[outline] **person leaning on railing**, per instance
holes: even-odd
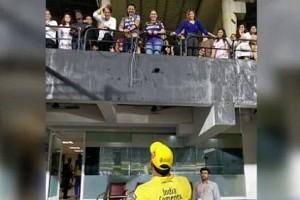
[[[165,30],[164,26],[162,22],[157,20],[158,16],[156,11],[151,9],[149,19],[150,17],[150,21],[146,23],[143,30],[144,30],[145,35],[145,44],[146,54],[160,54],[161,52],[162,47],[163,43],[162,36],[165,32]]]
[[[59,41],[58,47],[61,49],[72,49],[72,38],[70,25],[71,23],[71,15],[67,13],[65,13],[63,18],[62,18],[60,26],[63,26],[58,28],[58,43]]]
[[[183,35],[185,39],[187,38],[188,34],[192,34],[203,33],[212,37],[215,37],[212,33],[208,32],[207,29],[204,28],[201,23],[198,19],[196,19],[194,10],[190,9],[188,9],[186,13],[186,19],[182,21],[176,29],[176,31],[171,33],[171,35],[181,35],[183,31]],[[196,37],[192,37],[188,39],[187,44],[187,52],[186,52],[188,56],[198,56],[199,50],[198,51],[199,43],[199,39]]]
[[[133,4],[128,4],[127,9],[127,16],[122,18],[122,19],[119,25],[119,31],[124,32],[125,34],[125,41],[123,48],[123,52],[132,52],[134,45],[137,41],[138,36],[138,32],[140,24],[140,17],[137,13],[136,15],[136,6]]]
[[[85,35],[86,35],[86,43],[85,50],[98,50],[97,42],[98,36],[99,35],[98,31],[94,25],[93,20],[94,19],[90,16],[86,16],[84,20],[82,21],[86,24],[85,29],[84,29],[82,34]]]
[[[240,24],[236,34],[237,39],[236,44],[235,54],[235,58],[240,59],[250,59],[251,55],[252,55],[251,48],[249,43],[251,39],[251,36],[249,32],[248,33],[244,24]]]
[[[214,43],[213,39],[206,37],[203,35],[202,34],[203,38],[200,44],[199,57],[211,57],[212,53],[213,41]]]
[[[81,49],[82,47],[82,40],[83,34],[82,34],[86,26],[86,25],[83,21],[83,15],[81,11],[80,10],[76,10],[74,11],[75,17],[75,22],[70,24],[73,27],[75,27],[75,29],[71,29],[72,41],[72,49]],[[78,40],[80,39],[80,41],[78,44]]]
[[[46,8],[45,15],[45,32],[46,44],[46,48],[57,48],[56,37],[56,28],[50,27],[48,26],[58,26],[57,22],[55,20],[51,20],[51,14],[49,10],[47,9]]]
[[[213,46],[212,53],[211,57],[214,58],[227,58],[228,60],[230,53],[230,44],[232,43],[230,39],[228,38],[227,37],[226,32],[223,28],[219,28],[217,32],[217,36],[215,40],[214,41]]]
[[[112,7],[109,5],[105,5],[107,6],[104,6],[95,11],[93,14],[94,19],[98,22],[98,28],[104,29],[108,29],[106,30],[99,30],[98,43],[98,47],[100,51],[109,51],[112,49],[113,45],[113,32],[108,30],[116,30],[116,18],[112,17]]]

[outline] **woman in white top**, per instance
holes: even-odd
[[[212,53],[211,57],[214,58],[229,58],[230,47],[231,43],[230,39],[229,38],[228,39],[225,30],[223,28],[219,28],[217,34],[217,39],[214,40],[213,44],[213,48],[217,48],[216,49],[212,49]]]
[[[46,44],[46,48],[56,48],[56,28],[54,27],[48,27],[51,26],[58,26],[57,22],[55,20],[51,20],[51,15],[50,11],[46,9],[45,14],[45,32]]]
[[[251,36],[249,32],[248,33],[244,24],[241,24],[238,29],[236,36],[237,36],[237,41],[238,39],[236,46],[237,44],[235,51],[235,58],[242,59],[248,59],[250,58],[252,54],[250,44]]]
[[[66,13],[63,18],[61,22],[60,26],[64,26],[63,27],[58,29],[58,33],[59,47],[61,49],[72,49],[72,35],[70,33],[71,28],[69,28],[71,23],[71,15]]]
[[[106,30],[99,30],[99,34],[98,39],[99,43],[99,50],[106,51],[108,51],[112,49],[113,43],[113,32],[108,30],[116,30],[116,20],[113,16],[112,18],[112,7],[109,5],[104,6],[106,7],[102,7],[95,11],[93,14],[94,19],[98,22],[98,28],[104,29],[108,29]]]

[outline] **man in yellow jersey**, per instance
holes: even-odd
[[[147,182],[143,184],[138,186],[134,193],[134,198],[137,200],[191,200],[192,196],[192,191],[190,183],[186,177],[180,176],[176,176],[169,173],[173,164],[173,152],[169,147],[162,143],[158,142],[153,142],[150,147],[151,159],[152,174],[152,178]]]

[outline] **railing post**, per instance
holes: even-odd
[[[78,47],[77,45],[77,50],[80,50],[80,48],[81,44],[80,46],[81,42],[80,43],[81,39],[81,29],[79,28],[77,29],[78,33],[77,43]]]
[[[187,46],[188,40],[190,37],[190,35],[188,34],[185,40],[185,51],[184,55],[187,56],[188,47]]]

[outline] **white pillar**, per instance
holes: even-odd
[[[102,0],[101,2],[101,6],[110,5],[111,5],[111,0]]]
[[[233,11],[233,7],[234,3],[233,0],[222,0],[222,9],[223,23],[223,27],[225,30],[227,34],[227,36],[230,36],[231,34],[236,32],[237,24],[236,25],[237,19],[237,18],[234,12]]]
[[[257,160],[256,156],[257,134],[257,129],[255,121],[256,121],[254,117],[250,117],[251,113],[247,113],[248,116],[244,117],[241,123],[242,131],[243,148],[244,164],[245,185],[246,189],[246,197],[250,199],[256,199],[257,197]]]

